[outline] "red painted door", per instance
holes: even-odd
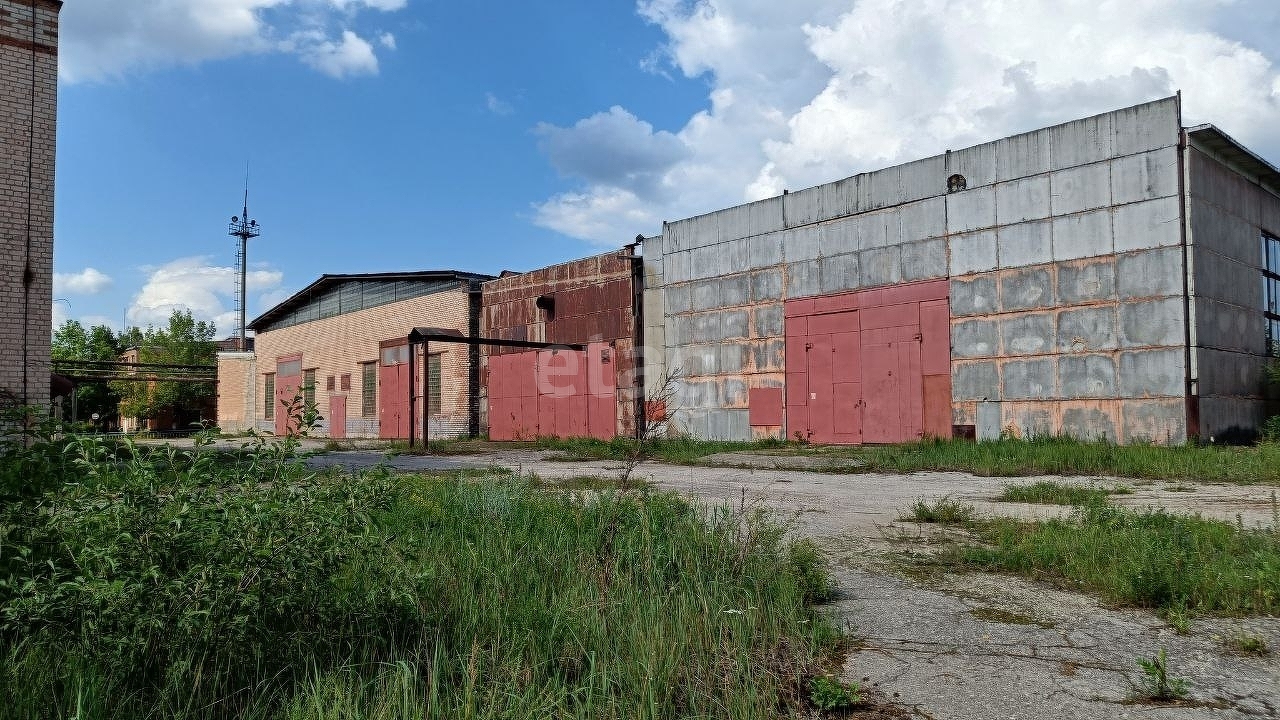
[[[862,372],[865,379],[864,392],[864,442],[877,443],[896,442],[899,438],[900,414],[899,409],[900,397],[898,381],[898,349],[892,344],[864,345],[861,349],[863,363]]]
[[[346,426],[347,396],[330,395],[329,400],[329,411],[328,415],[329,425],[329,437],[336,439],[341,439],[346,437]]]
[[[379,399],[379,438],[384,439],[407,439],[409,427],[408,406],[408,348],[407,343],[382,347],[378,371]]]
[[[302,365],[301,354],[278,358],[275,385],[275,404],[274,413],[275,435],[282,436],[297,430],[297,418],[290,416],[290,408],[294,405],[296,397],[302,393]]]

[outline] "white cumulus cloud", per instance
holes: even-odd
[[[72,82],[118,77],[130,71],[151,69],[176,64],[191,64],[246,54],[275,52],[295,55],[308,65],[336,77],[378,72],[372,45],[353,30],[363,11],[391,12],[405,8],[406,0],[96,0],[66,4],[61,14],[59,72],[62,79]],[[394,48],[394,39],[386,32],[379,40],[385,47]]]
[[[997,138],[1183,91],[1186,123],[1213,122],[1266,156],[1280,159],[1280,76],[1274,61],[1279,52],[1259,23],[1278,29],[1280,13],[1265,0],[1136,0],[1100,3],[1095,0],[797,0],[639,0],[638,13],[665,33],[667,41],[658,54],[673,71],[708,82],[708,106],[669,132],[654,130],[620,106],[584,119],[571,128],[541,128],[541,145],[554,167],[582,179],[582,185],[535,205],[535,222],[572,236],[616,246],[619,239],[660,230],[660,223]],[[621,149],[592,155],[612,139]],[[653,56],[637,60],[652,70]]]
[[[55,296],[66,294],[93,295],[108,289],[112,284],[112,278],[92,267],[87,267],[78,273],[55,273],[53,277],[54,291]]]
[[[228,336],[238,327],[239,319],[234,309],[235,297],[233,296],[237,271],[235,267],[211,265],[209,257],[197,256],[178,259],[161,266],[144,268],[148,273],[147,281],[133,300],[127,312],[129,324],[141,326],[163,326],[175,309],[190,311],[197,320],[213,321],[220,336]],[[283,279],[282,272],[265,268],[253,268],[246,273],[246,292],[260,294],[270,292],[279,287]]]

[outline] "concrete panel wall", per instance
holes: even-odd
[[[1195,377],[1199,400],[1200,436],[1217,438],[1254,432],[1268,412],[1262,369],[1266,361],[1261,242],[1262,233],[1280,234],[1280,198],[1254,181],[1240,167],[1209,148],[1198,144],[1193,133],[1191,145],[1186,152],[1188,180],[1189,236],[1193,266],[1193,308],[1195,320]]]
[[[747,388],[781,386],[785,359],[777,313],[784,300],[928,279],[951,278],[954,422],[975,425],[976,403],[984,399],[1001,405],[1000,423],[1024,432],[1064,432],[1126,440],[1178,441],[1186,437],[1183,364],[1177,351],[1184,342],[1178,197],[1178,106],[1173,98],[938,156],[666,225],[658,259],[647,244],[645,259],[660,271],[665,303],[665,364],[683,368],[686,380],[676,406],[680,429],[700,436],[743,440],[753,433],[746,424]],[[963,175],[965,189],[948,193],[948,178]],[[1124,383],[1122,364],[1137,376]]]

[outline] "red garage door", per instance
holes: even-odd
[[[951,428],[948,282],[943,280],[786,301],[786,400],[788,437],[799,436],[818,443],[850,444],[904,442],[927,436],[949,437]]]
[[[527,440],[539,437],[594,437],[607,440],[617,436],[616,370],[612,349],[606,343],[593,343],[584,351],[560,350],[542,350],[489,356],[488,376],[489,435],[492,440]]]

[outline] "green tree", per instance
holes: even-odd
[[[115,361],[122,349],[112,328],[102,325],[93,326],[87,330],[78,320],[67,320],[53,334],[51,346],[52,360]],[[94,413],[98,413],[100,427],[116,423],[120,394],[106,383],[81,380],[77,385],[75,392],[75,414],[78,421],[90,418]],[[64,408],[64,417],[71,418],[70,408]]]
[[[213,365],[216,361],[215,327],[212,323],[195,320],[189,311],[174,310],[165,328],[148,327],[144,332],[135,328],[120,335],[130,343],[125,347],[138,347],[138,362],[189,365]],[[118,381],[111,384],[122,397],[121,410],[127,417],[154,418],[167,411],[172,413],[177,427],[184,427],[200,419],[202,410],[214,396],[215,388],[212,384],[183,381],[130,382]]]

